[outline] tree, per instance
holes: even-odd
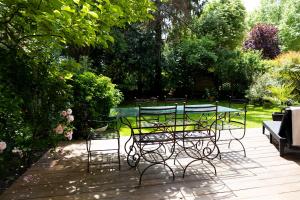
[[[247,49],[261,50],[264,58],[275,58],[280,53],[278,35],[278,29],[272,25],[262,24],[257,24],[250,32],[248,38],[244,43],[244,48]]]
[[[169,44],[166,48],[164,54],[166,59],[167,65],[165,69],[165,79],[168,80],[168,85],[167,87],[169,91],[172,91],[176,94],[182,96],[185,94],[192,95],[195,88],[197,79],[206,75],[210,74],[210,68],[216,63],[217,57],[214,50],[215,48],[215,43],[208,38],[204,37],[200,38],[195,38],[187,36],[185,38],[181,38],[181,41],[173,44]]]
[[[279,36],[281,48],[283,51],[294,50],[300,50],[300,39],[299,34],[300,30],[299,26],[300,20],[299,16],[300,12],[300,0],[262,0],[261,2],[260,9],[251,14],[248,18],[247,23],[250,29],[252,28],[257,24],[262,23],[267,24],[271,24],[277,27],[279,31]]]
[[[247,18],[247,24],[249,29],[252,29],[256,24],[261,23],[267,24],[271,24],[275,26],[278,26],[282,16],[282,0],[281,1],[275,0],[261,0],[259,9],[256,10],[249,14],[249,15]]]
[[[30,147],[39,144],[41,138],[47,138],[51,132],[51,123],[54,117],[59,111],[67,106],[72,99],[70,83],[68,83],[74,73],[79,73],[85,70],[79,63],[74,62],[68,66],[64,65],[63,60],[70,60],[67,55],[63,55],[62,50],[71,46],[84,47],[96,45],[106,46],[115,40],[111,35],[112,28],[117,27],[121,27],[129,23],[134,23],[151,18],[150,11],[154,8],[152,3],[147,0],[135,0],[131,1],[121,0],[96,0],[87,0],[83,1],[77,0],[53,0],[49,1],[35,0],[1,0],[0,5],[0,94],[0,102],[5,102],[18,100],[13,109],[0,109],[5,111],[4,116],[11,116],[17,112],[22,119],[18,125],[9,130],[4,125],[7,121],[0,120],[0,139],[4,132],[8,132],[12,141],[15,139],[20,142],[26,141],[25,147]]]
[[[283,8],[282,18],[280,22],[279,28],[280,32],[279,31],[280,41],[281,41],[283,50],[292,50],[299,51],[300,49],[300,16],[300,0],[287,0]]]
[[[244,7],[240,0],[214,0],[205,5],[202,15],[198,19],[194,25],[194,29],[198,36],[211,36],[218,46],[220,48],[234,49],[236,47],[240,44],[244,36],[245,24],[245,20],[246,12]]]
[[[152,3],[147,0],[141,0],[127,1],[123,0],[117,1],[95,1],[89,0],[85,1],[75,0],[71,1],[65,0],[40,1],[36,0],[32,1],[22,0],[3,0],[1,3],[0,13],[1,19],[1,42],[2,46],[9,48],[17,46],[28,48],[28,45],[33,43],[35,44],[40,42],[40,39],[47,39],[62,45],[69,45],[86,46],[98,44],[107,46],[107,42],[114,41],[110,34],[112,27],[120,27],[128,23],[138,22],[147,19],[151,16],[148,10],[153,8]]]
[[[97,70],[98,74],[103,74],[111,78],[114,83],[126,94],[126,97],[130,97],[130,93],[134,93],[135,96],[141,96],[148,95],[154,87],[154,69],[156,60],[155,43],[155,32],[144,24],[132,24],[134,25],[129,25],[124,29],[118,29],[114,30],[114,36],[116,39],[114,43],[108,48],[96,47],[92,52],[90,56]]]

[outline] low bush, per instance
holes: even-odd
[[[117,89],[115,84],[112,84],[111,79],[105,76],[101,75],[97,75],[91,72],[85,72],[81,74],[74,76],[72,83],[73,87],[74,95],[73,109],[75,118],[76,119],[75,123],[76,132],[79,133],[74,136],[83,136],[84,132],[85,125],[88,120],[101,120],[109,115],[110,108],[114,107],[120,103],[123,97],[121,92]]]
[[[265,73],[258,75],[255,82],[251,86],[247,93],[247,95],[251,100],[255,101],[262,100],[269,101],[275,104],[280,105],[286,104],[286,102],[294,102],[299,101],[300,81],[300,52],[288,52],[283,54],[282,54],[273,60],[266,61],[265,63],[268,69]]]

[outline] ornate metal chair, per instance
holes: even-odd
[[[215,176],[217,174],[216,169],[212,161],[214,159],[218,156],[220,152],[218,147],[216,143],[216,132],[218,116],[217,109],[217,105],[205,105],[201,106],[197,105],[188,105],[184,104],[184,112],[183,131],[176,132],[176,139],[177,143],[181,149],[177,153],[175,157],[174,162],[178,161],[178,162],[184,170],[183,173],[184,178],[187,168],[193,163],[198,161],[202,162],[206,162],[213,167]],[[192,160],[185,165],[184,167],[178,159],[181,154],[188,158]]]
[[[175,143],[176,119],[176,114],[177,106],[159,107],[139,107],[138,124],[138,133],[134,135],[133,139],[134,143],[137,147],[137,153],[139,158],[137,160],[137,167],[140,173],[139,185],[141,184],[143,176],[148,169],[154,166],[158,165],[162,165],[168,168],[172,173],[174,181],[175,176],[172,168],[168,165],[166,161],[170,159],[174,153]],[[141,171],[140,170],[140,159],[141,159],[150,164]]]
[[[105,120],[92,120],[88,121],[88,134],[86,140],[86,146],[88,154],[88,164],[87,169],[89,173],[90,171],[90,167],[92,160],[93,153],[94,154],[96,154],[100,152],[116,152],[117,154],[118,161],[117,161],[120,171],[121,166],[120,159],[120,140],[119,127],[117,118],[109,118]],[[96,142],[100,140],[113,140],[117,142],[116,147],[108,148],[105,149],[98,144]]]

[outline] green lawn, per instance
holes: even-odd
[[[258,128],[262,127],[262,121],[267,120],[271,120],[272,116],[271,116],[273,112],[278,112],[280,109],[276,107],[267,107],[251,105],[248,105],[247,108],[248,112],[247,113],[247,128]],[[124,125],[122,125],[120,131],[120,132],[122,136],[126,136],[130,135],[130,129]],[[194,100],[189,102],[191,104],[199,104],[207,103],[209,102],[202,101],[198,101]],[[135,106],[135,105],[131,103],[127,103],[127,104],[120,107],[128,107]],[[228,103],[226,102],[220,102],[220,105],[224,106],[228,106]],[[135,118],[131,117],[129,119],[131,123],[135,123]],[[163,103],[160,104],[163,105]]]

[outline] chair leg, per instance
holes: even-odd
[[[118,160],[119,168],[119,172],[121,169],[121,165],[120,152],[120,138],[118,138]]]
[[[262,130],[262,132],[265,136],[265,126],[263,124]]]
[[[90,164],[91,156],[90,152],[88,152],[88,156],[87,169],[88,174],[90,171]]]

